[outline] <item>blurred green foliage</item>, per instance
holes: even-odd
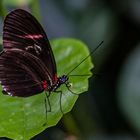
[[[140,13],[139,9],[140,5],[140,0],[74,0],[69,1],[67,0],[39,0],[37,5],[34,0],[29,4],[21,6],[26,9],[31,9],[31,11],[37,15],[46,29],[49,38],[66,37],[73,37],[81,39],[89,46],[91,50],[96,47],[99,42],[103,40],[105,41],[104,45],[93,54],[95,66],[94,71],[97,75],[90,80],[90,89],[87,94],[82,94],[72,112],[63,117],[61,122],[55,127],[48,129],[42,134],[32,139],[34,140],[47,138],[53,140],[65,140],[72,139],[97,140],[101,139],[104,140],[109,139],[113,140],[126,139],[130,139],[135,140],[140,138],[140,117],[139,104],[140,100],[139,77],[139,57],[140,53],[139,49],[140,37]],[[5,9],[2,11],[8,11],[7,9],[19,8],[19,6],[4,6],[0,9]],[[68,124],[69,121],[73,123]]]

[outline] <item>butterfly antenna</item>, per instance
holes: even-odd
[[[70,75],[71,71],[72,72],[80,65],[90,56],[102,45],[104,41],[102,41],[96,48],[91,51],[87,57],[86,57],[76,66],[67,74],[67,76]]]

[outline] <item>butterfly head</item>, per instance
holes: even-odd
[[[62,75],[64,76],[59,77],[59,80],[60,84],[64,84],[67,83],[68,79],[69,81],[69,77],[66,75]]]

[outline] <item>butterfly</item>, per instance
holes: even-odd
[[[62,75],[61,77],[58,77],[57,72],[56,64],[52,49],[46,34],[43,29],[39,22],[28,12],[24,10],[20,9],[16,9],[8,14],[4,20],[3,35],[3,45],[4,47],[0,54],[0,82],[3,88],[3,93],[11,96],[26,97],[36,95],[45,91],[47,99],[49,104],[50,105],[49,101],[49,97],[52,92],[60,92],[60,98],[62,95],[62,91],[56,91],[62,84],[65,84],[69,91],[74,94],[77,95],[77,94],[71,91],[70,88],[69,78],[68,75],[73,71],[91,55],[103,42],[103,41],[99,44],[95,50],[94,50],[84,59],[66,75]],[[61,106],[61,99],[60,101],[60,106],[61,112],[63,112]]]
[[[64,75],[60,77],[57,76],[57,71],[56,64],[52,50],[47,36],[39,22],[31,14],[24,10],[20,9],[16,9],[8,14],[4,20],[3,35],[3,44],[4,48],[0,55],[0,82],[3,88],[3,93],[11,96],[26,97],[32,96],[44,92],[42,91],[46,91],[50,94],[46,94],[47,98],[49,97],[51,93],[56,91],[63,83],[69,88],[68,76]]]

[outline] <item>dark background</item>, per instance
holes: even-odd
[[[51,39],[62,37],[68,37],[80,39],[87,44],[90,50],[92,50],[104,39],[104,44],[92,55],[95,68],[92,70],[94,75],[89,81],[89,90],[87,93],[80,95],[80,96],[72,111],[64,116],[56,126],[49,128],[37,136],[31,139],[34,140],[57,140],[81,140],[79,139],[88,140],[136,140],[140,139],[140,66],[140,44],[139,46],[140,38],[140,0],[37,0],[35,1],[31,0],[26,2],[20,3],[18,1],[9,3],[3,0],[0,5],[1,8],[0,12],[2,18],[5,14],[5,11],[17,8],[23,8],[32,12],[41,22],[50,40]]]

